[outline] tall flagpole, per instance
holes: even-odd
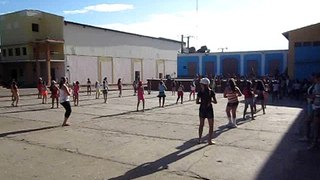
[[[198,33],[199,29],[198,25],[199,27],[198,22],[197,20],[195,21],[196,23],[196,30],[195,28],[196,33],[195,31],[196,43],[197,41],[196,45],[199,46],[199,34]],[[199,16],[198,13],[198,0],[196,0],[196,19],[198,19],[200,18],[197,16]],[[196,47],[199,48],[201,47]]]

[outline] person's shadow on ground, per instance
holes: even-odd
[[[197,140],[198,139],[192,139],[187,141],[183,144],[182,145],[177,147],[178,150],[159,159],[152,162],[147,162],[140,165],[128,171],[124,174],[120,176],[112,178],[109,179],[111,180],[132,179],[133,179],[149,175],[169,168],[167,167],[172,163],[177,161],[189,155],[206,147],[208,145],[199,145],[199,147],[195,149],[187,151],[189,149],[195,146],[196,145],[198,145]]]

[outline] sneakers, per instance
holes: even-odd
[[[234,123],[230,122],[225,126],[230,127],[234,126],[233,125],[233,124]]]
[[[235,123],[229,122],[227,125],[227,127],[232,128],[237,128],[237,124]]]

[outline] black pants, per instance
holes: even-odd
[[[60,104],[65,108],[66,111],[65,114],[65,118],[69,118],[70,115],[72,111],[71,108],[70,102],[68,101],[66,101]]]

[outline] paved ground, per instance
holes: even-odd
[[[175,98],[169,92],[165,108],[158,108],[158,100],[154,91],[151,95],[146,95],[146,112],[135,112],[136,102],[136,97],[132,96],[132,91],[125,91],[122,98],[117,98],[117,92],[110,92],[110,98],[107,105],[101,102],[104,100],[81,94],[79,107],[74,107],[70,120],[71,126],[67,127],[60,127],[63,119],[64,108],[50,109],[51,104],[44,104],[31,93],[35,89],[20,91],[30,96],[22,96],[20,107],[11,107],[8,95],[7,89],[0,89],[0,179],[81,179],[86,180],[99,179],[227,179],[245,180],[250,179],[317,179],[319,175],[319,151],[306,151],[306,144],[297,141],[298,126],[301,109],[295,101],[283,101],[276,106],[268,105],[265,116],[258,112],[254,121],[238,119],[240,126],[236,129],[230,129],[225,126],[227,121],[224,111],[226,100],[217,94],[218,104],[214,106],[215,112],[215,119],[216,145],[209,146],[205,143],[200,145],[196,143],[198,123],[198,105],[193,101],[187,101],[183,104],[175,105]],[[238,111],[240,116],[244,104],[240,104]],[[207,132],[207,126],[204,131],[204,136]]]

